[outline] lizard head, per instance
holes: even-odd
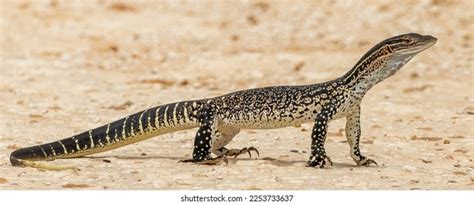
[[[435,44],[437,40],[436,38],[429,35],[422,35],[414,33],[408,33],[389,38],[379,43],[369,50],[356,64],[351,71],[342,77],[346,83],[356,84],[363,88],[364,92],[371,88],[374,85],[391,76],[399,70],[418,53],[429,48]]]
[[[405,34],[393,37],[380,43],[384,46],[388,46],[389,49],[392,50],[393,54],[398,55],[414,55],[420,52],[429,48],[435,44],[437,40],[435,37],[428,35],[422,35],[415,33],[408,33],[410,34]]]
[[[376,56],[380,57],[381,59],[385,58],[387,59],[387,63],[374,70],[376,72],[373,74],[379,73],[381,78],[384,79],[392,75],[402,67],[409,61],[417,54],[429,48],[435,44],[437,40],[436,38],[429,35],[422,35],[415,33],[409,33],[390,38],[385,40],[380,43],[382,48]]]

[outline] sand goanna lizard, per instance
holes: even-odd
[[[179,102],[157,106],[131,115],[97,128],[63,139],[49,143],[19,149],[11,153],[10,160],[13,166],[29,166],[44,169],[70,169],[74,166],[56,166],[39,163],[34,161],[79,157],[113,149],[159,135],[175,131],[199,127],[195,137],[192,158],[181,162],[191,162],[201,164],[215,164],[225,160],[227,156],[237,156],[245,152],[258,151],[253,147],[241,149],[229,149],[225,147],[241,129],[271,129],[297,125],[309,122],[314,122],[311,137],[311,152],[307,165],[311,167],[318,167],[322,168],[327,164],[333,164],[326,154],[324,145],[329,121],[337,118],[346,117],[346,135],[350,148],[350,155],[358,166],[374,164],[378,165],[375,161],[362,155],[359,148],[359,143],[361,134],[360,123],[360,106],[362,98],[370,88],[392,75],[416,55],[420,52],[434,45],[438,39],[431,36],[410,33],[389,38],[376,45],[365,54],[354,66],[351,70],[344,75],[334,80],[316,84],[296,86],[280,86],[259,88],[240,91],[216,97],[198,100]]]

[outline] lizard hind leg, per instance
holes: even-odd
[[[223,161],[226,165],[228,162],[226,156],[211,157],[211,152],[212,148],[213,140],[216,136],[218,119],[217,121],[215,109],[209,105],[202,108],[199,114],[198,118],[200,125],[195,137],[194,144],[193,154],[192,159],[182,160],[178,162],[186,163],[190,162],[192,163],[206,165],[214,165],[221,164]]]

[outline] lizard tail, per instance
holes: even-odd
[[[71,167],[52,167],[38,164],[32,161],[48,161],[57,159],[72,158],[103,152],[140,141],[162,134],[196,127],[200,126],[195,116],[201,106],[201,101],[186,101],[163,105],[148,109],[131,115],[100,127],[75,135],[71,137],[48,143],[19,149],[11,153],[10,157],[10,161],[13,166],[30,166],[38,168],[53,169],[66,169]]]

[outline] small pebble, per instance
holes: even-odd
[[[421,182],[418,180],[410,180],[411,185],[412,184],[415,184]]]
[[[463,112],[461,113],[466,114],[474,115],[474,107],[466,107],[463,111]]]

